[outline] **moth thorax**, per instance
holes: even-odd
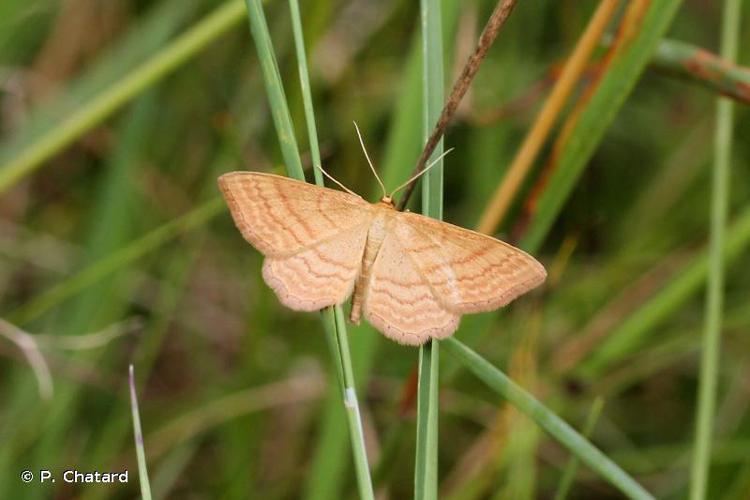
[[[352,299],[352,306],[350,314],[350,321],[355,324],[359,323],[362,308],[364,300],[364,293],[371,278],[371,269],[386,236],[387,230],[387,217],[381,213],[374,218],[368,232],[366,241],[359,275],[356,281]]]

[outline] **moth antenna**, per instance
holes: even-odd
[[[363,151],[370,167],[372,171],[375,176],[377,181],[381,188],[384,196],[386,198],[387,194],[385,187],[376,170],[374,167],[372,162],[366,149],[359,129],[356,123],[357,122],[353,122]]]
[[[315,165],[315,168],[319,169],[324,175],[348,193],[353,195],[357,197],[361,197],[358,194],[349,189],[331,175],[327,172],[319,165]]]
[[[434,160],[418,173],[392,191],[390,195],[391,198],[400,190],[404,188],[416,180],[434,166],[438,164],[446,155],[453,151],[454,148],[450,148],[444,152],[437,158]]]

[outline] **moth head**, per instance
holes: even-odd
[[[384,194],[380,200],[380,204],[393,208],[395,208],[393,198],[398,191],[407,187],[410,183],[414,182],[434,166],[438,164],[442,158],[452,151],[452,148],[446,151],[441,154],[429,164],[420,170],[412,177],[404,183],[389,193],[388,193],[371,160],[365,146],[359,129],[355,121],[354,126],[361,146],[369,166]]]
[[[383,205],[387,207],[395,209],[395,204],[393,198],[389,195],[385,195],[380,199],[379,204]]]

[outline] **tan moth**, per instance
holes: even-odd
[[[313,311],[343,303],[353,294],[350,321],[359,323],[361,316],[386,336],[402,344],[419,345],[432,338],[439,339],[454,334],[462,314],[495,310],[542,283],[547,275],[544,267],[530,255],[506,243],[482,234],[418,214],[396,210],[390,194],[373,204],[350,192],[343,192],[272,174],[252,172],[232,172],[221,176],[218,182],[236,225],[246,240],[264,254],[263,277],[285,306],[298,311]]]

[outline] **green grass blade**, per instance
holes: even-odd
[[[20,57],[23,50],[29,43],[34,43],[43,37],[45,28],[43,20],[53,12],[58,6],[56,0],[39,0],[32,2],[25,0],[4,0],[0,5],[0,59],[6,64],[12,64]]]
[[[418,46],[412,46],[405,71],[405,75],[401,93],[394,108],[396,110],[391,120],[388,137],[386,141],[381,177],[387,186],[394,186],[405,180],[413,163],[418,155],[421,132],[419,120],[420,70]],[[336,486],[342,479],[343,464],[345,460],[347,435],[344,422],[339,410],[339,399],[329,396],[323,418],[322,429],[311,468],[312,473],[308,475],[304,496],[305,500],[325,500],[341,495]],[[380,339],[378,333],[367,324],[363,324],[355,329],[355,333],[350,340],[353,353],[355,373],[360,384],[366,384]]]
[[[144,332],[142,339],[132,357],[139,367],[139,377],[142,382],[147,380],[155,364],[179,307],[180,302],[187,290],[191,273],[204,249],[205,232],[195,231],[182,237],[181,245],[162,250],[161,262],[165,262],[166,266],[160,266],[163,280],[172,285],[163,288],[154,301],[154,315],[150,316],[148,330]],[[131,425],[128,418],[124,418],[122,404],[119,400],[117,404],[111,405],[103,425],[98,427],[99,432],[91,439],[96,443],[85,454],[85,461],[78,464],[82,467],[95,468],[112,460],[112,449],[119,447]],[[178,462],[189,459],[196,450],[192,449],[161,461],[159,467],[152,476],[152,491],[154,498],[162,498],[168,486],[165,482],[170,483],[175,479],[174,474],[178,474]],[[236,161],[236,157],[233,153],[234,145],[231,141],[225,141],[219,149],[215,157],[207,167],[206,185],[201,188],[202,192],[208,191],[212,195],[216,192],[215,175],[227,171]],[[251,85],[243,85],[234,100],[242,102],[246,95],[257,95],[260,81]],[[107,495],[102,489],[89,489],[82,495],[81,500],[96,500]],[[238,121],[237,129],[249,134],[251,114],[245,113]],[[153,254],[161,247],[153,247]],[[217,207],[221,207],[221,202],[217,201]]]
[[[68,117],[108,88],[125,78],[141,64],[164,46],[185,21],[196,9],[194,2],[187,5],[182,0],[169,0],[156,5],[143,15],[132,28],[103,53],[91,67],[77,76],[58,93],[40,101],[29,110],[28,116],[10,136],[7,140],[3,139],[0,157],[0,165],[16,155],[56,127]]]
[[[562,476],[555,496],[555,500],[565,500],[571,488],[579,467],[580,461],[577,457],[573,456],[567,463]],[[588,439],[593,430],[595,425],[598,420],[604,405],[604,400],[600,397],[595,399],[583,429],[583,437]]]
[[[415,457],[415,499],[436,499],[438,479],[438,424],[439,342],[429,341],[420,347],[418,377],[416,450]],[[444,85],[442,23],[441,4],[440,0],[421,0],[423,75],[422,74],[423,134],[425,143],[440,114],[444,100]],[[443,166],[442,161],[425,174],[422,180],[422,213],[437,219],[442,219],[443,205]],[[432,159],[443,153],[442,139],[434,151]]]
[[[389,125],[381,166],[381,176],[386,186],[395,186],[406,180],[420,152],[420,145],[423,141],[421,117],[421,61],[420,52],[421,40],[417,36],[410,49],[406,64],[400,74],[404,75],[398,86],[401,90],[393,107],[394,111]],[[345,462],[342,454],[347,453],[345,427],[337,412],[329,406],[336,400],[329,398],[325,412],[323,430],[313,462],[314,474],[310,474],[305,489],[305,498],[309,500],[327,499],[334,496],[331,483],[340,477],[341,463]],[[360,386],[366,383],[382,338],[371,326],[364,324],[354,329],[350,340],[355,376]],[[460,1],[451,0],[443,3],[445,37],[450,38],[455,28]]]
[[[134,185],[127,180],[132,173],[132,165],[140,163],[143,158],[146,139],[154,123],[153,117],[157,110],[155,95],[148,95],[139,101],[121,122],[121,139],[108,158],[108,164],[99,180],[91,211],[92,216],[86,232],[82,262],[101,262],[106,260],[131,237],[136,209],[139,198]],[[85,293],[76,294],[56,315],[54,323],[54,333],[58,335],[76,334],[100,328],[122,317],[126,309],[127,293],[117,295],[112,292],[127,269],[125,265],[115,263],[106,274],[107,279],[100,279],[86,289]],[[40,464],[52,456],[58,456],[69,451],[69,429],[84,394],[85,387],[68,379],[59,379],[54,399],[44,408],[45,430],[34,447],[32,460]],[[20,426],[19,432],[24,432],[24,427],[35,432],[40,420],[17,417],[10,419]],[[75,360],[88,359],[92,360],[105,359],[107,352],[98,350],[87,353],[77,353],[72,356]],[[37,498],[36,492],[29,492],[28,498]],[[23,412],[18,417],[25,417],[27,412]]]
[[[349,433],[347,416],[341,409],[341,384],[335,383],[329,388],[324,407],[321,411],[320,422],[316,423],[317,441],[303,489],[302,497],[306,500],[326,500],[330,498],[338,498],[342,496],[342,484],[345,480],[344,476],[346,472],[350,454],[349,450],[351,441]],[[333,338],[333,334],[328,334],[332,357],[337,352]],[[327,320],[324,324],[328,330],[329,323]],[[341,365],[337,363],[337,369]]]
[[[708,280],[705,323],[700,372],[695,444],[691,473],[690,500],[700,500],[706,498],[711,457],[711,444],[716,404],[723,307],[725,255],[725,236],[729,203],[729,179],[733,134],[733,101],[720,97],[717,103],[717,115],[712,188]],[[737,59],[739,34],[741,1],[737,0],[725,0],[723,10],[721,57],[732,63]]]
[[[104,120],[123,105],[168,74],[240,21],[245,10],[240,0],[234,0],[219,7],[200,22],[121,80],[104,90],[42,135],[29,144],[23,144],[18,148],[11,147],[0,154],[0,193],[4,192],[20,180],[41,166],[43,162],[50,158]]]
[[[198,447],[193,443],[189,443],[178,447],[174,450],[161,461],[159,468],[153,475],[153,497],[158,500],[168,498],[176,484],[179,484],[180,479],[185,476],[187,467],[196,454]]]
[[[444,77],[443,60],[444,56],[442,26],[441,2],[437,0],[421,0],[423,73],[422,81],[423,121],[423,129],[424,141],[427,140],[441,113],[444,102]],[[436,219],[443,219],[443,159],[440,162],[424,174],[422,181],[422,213]],[[428,163],[443,154],[443,140],[441,139]]]
[[[439,351],[437,342],[429,342],[420,348],[419,354],[417,414],[417,429],[415,463],[415,499],[436,499],[438,476],[437,468],[438,438],[438,381]]]
[[[144,442],[138,406],[134,376],[134,371],[132,363],[129,367],[129,380],[130,396],[135,444],[138,467],[141,496],[143,500],[152,500],[151,491],[145,456]]]
[[[580,367],[577,371],[587,377],[594,377],[612,363],[632,353],[640,345],[648,332],[663,321],[673,312],[697,292],[709,274],[707,252],[702,252],[688,265],[681,270],[674,279],[616,328],[601,345]],[[725,263],[730,263],[736,260],[750,244],[750,207],[747,207],[736,219],[729,228],[726,243],[723,249]]]
[[[454,338],[448,338],[442,342],[443,348],[459,359],[466,367],[520,411],[528,416],[566,447],[583,462],[631,499],[651,499],[655,498],[616,464],[553,412],[482,357]]]
[[[541,195],[538,201],[538,209],[528,231],[520,242],[520,246],[532,252],[539,248],[575,185],[579,177],[615,116],[648,63],[662,36],[670,24],[682,0],[664,0],[650,4],[646,13],[641,26],[617,53],[611,66],[599,83],[585,109],[578,120],[558,161],[557,166],[547,183],[548,187]]]
[[[326,328],[337,369],[338,378],[344,402],[360,498],[367,499],[374,498],[374,494],[365,445],[364,436],[356,390],[344,312],[342,306],[336,306],[325,311],[322,316],[324,324],[335,326]],[[321,166],[321,161],[311,92],[300,12],[297,0],[290,0],[290,6],[305,114],[313,165]],[[321,186],[324,184],[322,174],[319,169],[314,168],[315,183]]]
[[[322,166],[313,104],[307,61],[301,17],[298,0],[289,0],[296,53],[298,62],[301,89],[304,107],[306,124],[308,133],[308,140],[312,159],[314,166]],[[318,168],[313,168],[313,173],[316,184],[320,186],[324,185],[323,175]]]
[[[64,300],[93,285],[118,270],[158,248],[182,233],[201,226],[223,211],[225,207],[222,198],[216,197],[181,217],[165,224],[157,228],[138,239],[109,254],[67,279],[51,288],[15,311],[10,316],[14,322],[23,324],[35,319]]]
[[[305,179],[293,126],[276,58],[262,5],[260,0],[246,0],[248,18],[251,32],[256,48],[263,76],[265,87],[274,124],[277,133],[284,162],[289,176],[301,180]]]
[[[338,354],[337,358],[341,363],[342,380],[344,405],[346,410],[348,424],[360,499],[374,499],[374,494],[366,452],[362,422],[356,393],[350,352],[344,315],[341,306],[336,306],[334,310],[335,330],[335,344],[338,349]]]
[[[323,313],[322,318],[332,349],[346,414],[360,497],[366,499],[374,498],[364,440],[364,435],[356,392],[346,326],[343,310],[339,305]],[[304,181],[304,175],[287,102],[261,3],[256,0],[247,0],[247,6],[251,30],[261,64],[267,94],[288,174]],[[299,8],[295,0],[290,0],[293,28],[310,145],[315,166],[321,164],[304,44]],[[317,171],[315,178],[319,185],[323,184],[323,177]]]

